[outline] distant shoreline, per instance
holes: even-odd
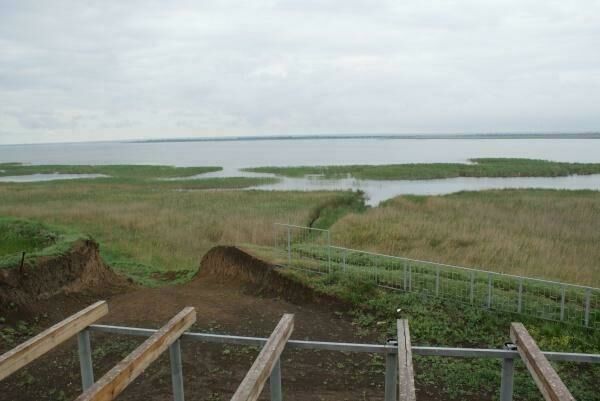
[[[21,146],[52,145],[92,144],[101,143],[160,143],[205,142],[265,141],[306,140],[474,140],[497,139],[501,140],[526,139],[600,139],[600,131],[596,132],[556,133],[511,133],[447,134],[343,134],[281,135],[206,137],[174,138],[142,139],[124,139],[56,142],[12,143],[0,143],[0,147]]]
[[[117,141],[128,143],[157,143],[180,142],[215,142],[238,141],[258,141],[281,140],[347,140],[352,139],[367,140],[371,139],[390,140],[444,140],[449,139],[453,140],[486,139],[600,139],[600,132],[592,132],[588,133],[526,133],[522,134],[514,133],[468,134],[401,134],[379,135],[287,135],[265,136],[246,136],[224,137],[182,138],[172,138]]]

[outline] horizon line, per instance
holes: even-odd
[[[501,132],[479,133],[434,133],[412,134],[295,134],[253,135],[190,137],[156,138],[123,139],[45,142],[13,143],[0,144],[0,146],[18,146],[39,145],[101,143],[152,143],[185,142],[209,142],[279,140],[309,140],[372,139],[429,140],[434,139],[600,139],[600,131],[582,131],[580,132]]]

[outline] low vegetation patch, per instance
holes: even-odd
[[[11,176],[37,174],[102,174],[107,175],[115,179],[129,180],[134,179],[150,179],[163,178],[188,177],[200,174],[222,170],[222,167],[181,167],[150,165],[28,165],[17,163],[0,163],[0,176]]]
[[[316,206],[311,213],[308,225],[313,228],[326,229],[332,226],[335,222],[348,213],[361,213],[367,209],[365,205],[363,194],[361,192],[351,193],[346,192],[323,203]]]
[[[222,167],[183,167],[144,165],[27,165],[16,163],[5,163],[0,165],[0,176],[21,176],[35,174],[100,174],[105,176],[92,178],[88,177],[83,177],[76,180],[64,180],[56,179],[49,181],[39,181],[34,183],[40,186],[54,186],[57,181],[65,181],[61,184],[77,187],[83,183],[104,184],[109,184],[113,186],[110,190],[117,190],[124,185],[130,186],[132,185],[145,186],[154,190],[173,190],[177,191],[219,189],[242,189],[277,182],[278,178],[270,177],[213,177],[203,178],[202,174],[222,170]],[[23,183],[0,183],[4,185],[23,185]]]
[[[28,221],[9,218],[0,218],[0,257],[23,252],[29,252],[43,248],[55,242],[56,238],[56,233],[48,230],[40,224],[33,223]]]
[[[466,192],[442,196],[399,196],[363,213],[348,213],[331,227],[331,239],[333,244],[345,247],[443,263],[599,287],[600,283],[600,205],[600,191],[531,190],[495,190],[476,192]]]
[[[60,254],[70,249],[72,243],[87,236],[71,230],[46,225],[41,223],[23,219],[4,217],[0,217],[0,268],[14,268],[20,266],[22,256],[24,252],[26,257],[24,261],[26,264],[33,258],[41,256],[52,256]]]
[[[271,246],[274,240],[273,223],[280,222],[308,225],[315,220],[333,222],[328,216],[335,215],[337,219],[354,204],[362,205],[360,194],[348,192],[286,192],[221,190],[224,179],[230,188],[235,185],[242,186],[255,178],[213,178],[207,179],[179,181],[156,181],[146,184],[97,180],[62,181],[39,183],[0,184],[0,215],[28,218],[50,224],[70,227],[81,232],[88,233],[101,244],[101,255],[108,264],[142,284],[153,286],[185,281],[197,270],[201,258],[213,246],[221,244],[241,244],[248,243]]]
[[[510,323],[516,321],[523,322],[540,347],[544,351],[595,353],[600,353],[600,335],[595,331],[537,319],[495,311],[490,311],[426,297],[418,294],[383,290],[368,282],[349,278],[341,274],[323,275],[310,274],[292,269],[279,270],[284,274],[307,285],[350,302],[355,308],[352,313],[358,331],[363,330],[366,335],[371,332],[380,333],[380,342],[396,337],[396,318],[409,318],[412,344],[423,346],[447,346],[500,349],[509,338]],[[501,361],[493,359],[464,359],[415,356],[416,381],[418,389],[422,385],[438,390],[438,394],[428,394],[428,398],[442,397],[451,400],[499,399],[501,372]],[[600,375],[600,366],[595,364],[553,363],[559,374],[576,398],[582,400],[597,400],[596,380]],[[522,401],[540,400],[541,396],[530,375],[521,361],[516,361],[514,399]]]
[[[321,175],[325,178],[338,178],[351,176],[360,179],[385,180],[415,180],[466,177],[552,177],[574,175],[595,174],[600,173],[600,163],[569,163],[530,159],[506,158],[478,158],[470,160],[472,164],[454,163],[426,163],[379,165],[308,166],[284,167],[259,167],[245,169],[252,172],[267,173],[290,177],[302,177],[308,175]]]

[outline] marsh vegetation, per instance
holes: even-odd
[[[600,229],[600,193],[595,191],[513,190],[467,192],[441,196],[403,196],[395,198],[365,212],[345,215],[331,227],[334,242],[342,246],[388,254],[515,274],[595,286],[600,286]]]
[[[334,244],[359,249],[598,286],[600,251],[597,245],[600,241],[600,193],[593,191],[513,190],[469,192],[443,196],[400,196],[373,208],[365,207],[361,192],[246,191],[231,190],[254,185],[255,177],[188,179],[169,181],[156,179],[199,174],[197,170],[158,169],[156,173],[149,167],[131,173],[113,167],[107,179],[11,184],[0,184],[0,216],[13,216],[0,219],[0,256],[14,264],[21,251],[40,252],[68,243],[69,239],[90,235],[100,243],[102,256],[112,267],[144,285],[157,286],[188,281],[197,270],[201,257],[217,244],[238,244],[268,258],[274,241],[273,223],[280,222],[331,229]],[[403,316],[410,318],[415,344],[499,348],[508,336],[508,325],[516,315],[499,311],[492,312],[409,293],[382,291],[370,283],[336,274],[325,276],[286,271],[296,279],[351,302],[355,309],[351,311],[357,332],[384,331],[382,338],[393,335],[396,310],[401,306]],[[472,399],[483,394],[491,398],[497,397],[500,369],[498,360],[460,360],[418,357],[416,361],[418,382],[443,391],[451,400]],[[524,321],[542,348],[555,351],[596,352],[600,349],[599,337],[595,331],[518,315],[518,319]],[[558,371],[579,399],[594,399],[593,381],[598,374],[598,366],[585,366],[584,370],[572,364],[558,364]],[[522,365],[517,363],[515,400],[537,400],[537,390]],[[69,172],[79,173],[83,170],[71,166]]]
[[[530,159],[508,158],[477,158],[469,160],[472,163],[425,163],[374,165],[339,165],[317,166],[277,167],[259,167],[244,169],[251,172],[270,173],[290,177],[302,177],[308,175],[320,175],[326,178],[337,178],[350,176],[359,179],[384,180],[418,180],[463,177],[553,177],[573,175],[584,175],[600,173],[600,163],[570,163]]]
[[[116,269],[143,283],[156,285],[161,283],[152,278],[161,276],[165,271],[180,271],[179,279],[184,280],[195,272],[204,253],[218,243],[234,244],[247,243],[271,245],[273,240],[273,223],[282,221],[306,224],[357,203],[355,193],[296,193],[222,190],[230,186],[231,178],[198,180],[199,185],[207,185],[207,191],[182,191],[170,190],[180,185],[169,182],[156,184],[93,182],[61,182],[0,185],[0,215],[22,217],[74,229],[92,235],[101,245],[102,256]],[[321,216],[320,209],[328,211]]]
[[[595,191],[505,190],[460,193],[443,196],[399,196],[373,208],[365,208],[360,192],[228,191],[251,186],[270,178],[238,177],[168,180],[157,179],[213,171],[214,167],[183,168],[152,166],[68,166],[68,171],[74,173],[88,172],[112,174],[108,179],[9,184],[0,184],[0,215],[23,217],[65,226],[92,235],[101,243],[103,255],[117,268],[138,279],[144,279],[160,271],[183,270],[185,278],[195,270],[202,255],[215,244],[234,244],[273,245],[273,222],[283,222],[331,229],[334,244],[351,248],[516,274],[596,286],[600,284],[600,247],[600,193]],[[62,166],[28,166],[3,164],[4,174],[27,173],[34,171],[60,171]]]

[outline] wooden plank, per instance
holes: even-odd
[[[412,356],[412,350],[411,343],[408,320],[401,319],[397,320],[398,340],[398,370],[399,378],[398,382],[399,386],[399,401],[415,401],[416,397],[414,381],[414,374]]]
[[[284,314],[259,354],[255,361],[230,401],[253,401],[258,399],[266,381],[269,377],[274,366],[277,362],[293,330],[294,324],[294,314]]]
[[[549,362],[543,354],[522,323],[511,323],[510,336],[524,362],[546,401],[575,401],[575,399],[571,394]]]
[[[98,381],[75,400],[80,401],[107,401],[112,400],[116,397],[175,341],[196,321],[196,313],[194,307],[186,307],[174,317],[165,325],[108,372]]]
[[[108,313],[108,304],[104,301],[99,301],[54,325],[41,333],[0,356],[0,380],[5,378],[17,370],[31,362],[78,333]]]

